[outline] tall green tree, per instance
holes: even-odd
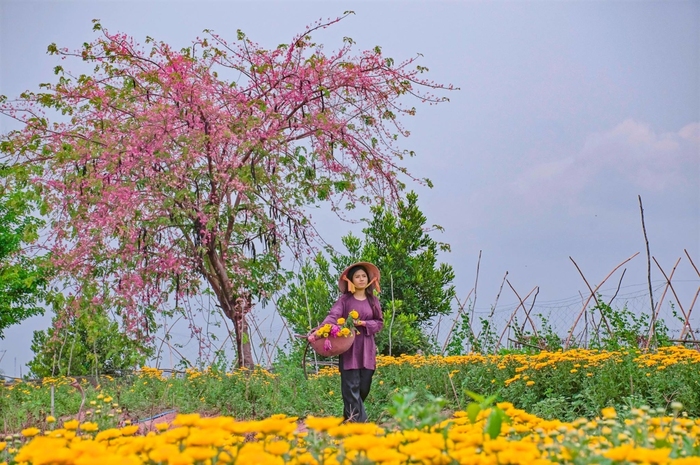
[[[388,308],[391,298],[390,286],[393,281],[393,298],[402,302],[401,313],[414,316],[417,324],[424,325],[434,316],[450,314],[451,302],[455,294],[453,282],[455,275],[452,267],[444,263],[438,264],[437,257],[440,252],[449,252],[449,244],[436,241],[429,235],[430,229],[426,227],[427,218],[417,206],[418,196],[413,192],[409,192],[404,200],[399,201],[396,214],[381,204],[372,208],[373,218],[363,230],[366,237],[362,255],[364,259],[377,265],[382,272],[383,292],[380,299],[384,308]],[[431,229],[442,231],[440,226],[434,225]]]
[[[45,223],[36,216],[39,203],[37,192],[31,188],[28,181],[30,173],[20,166],[0,165],[0,338],[4,337],[4,332],[7,328],[35,315],[43,314],[42,301],[46,295],[48,279],[50,272],[44,257],[34,255],[31,250],[32,245],[37,241],[39,230]]]
[[[450,313],[450,302],[454,295],[454,272],[450,265],[437,263],[437,256],[440,251],[449,251],[449,246],[434,240],[425,226],[426,218],[417,205],[417,195],[410,191],[405,200],[399,201],[396,213],[391,212],[384,204],[372,208],[373,217],[363,230],[364,240],[351,234],[341,237],[345,253],[327,249],[328,259],[322,253],[303,264],[295,281],[288,285],[287,292],[278,299],[278,310],[295,332],[305,334],[318,325],[338,297],[337,280],[339,275],[347,266],[358,261],[369,261],[378,265],[382,273],[380,300],[384,312],[385,328],[376,336],[379,353],[390,354],[412,353],[431,350],[431,342],[425,331],[427,323],[435,316]]]

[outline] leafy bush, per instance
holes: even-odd
[[[37,377],[66,376],[83,376],[105,374],[121,374],[132,371],[144,363],[153,351],[143,343],[131,339],[121,331],[118,324],[107,316],[98,308],[94,308],[92,312],[84,312],[62,321],[63,327],[59,330],[54,326],[44,331],[34,331],[31,347],[35,357],[28,363],[32,375]],[[54,317],[53,322],[56,323],[58,317]]]

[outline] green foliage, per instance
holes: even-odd
[[[393,298],[402,302],[401,312],[407,314],[416,316],[416,322],[420,325],[427,323],[433,316],[450,314],[454,291],[454,271],[450,265],[437,263],[437,253],[449,251],[449,245],[434,240],[428,233],[425,226],[427,219],[417,206],[417,195],[413,192],[408,192],[405,201],[399,201],[397,215],[381,205],[372,208],[373,218],[363,231],[366,235],[366,241],[362,255],[364,259],[377,265],[383,272],[383,291],[381,298],[383,308],[387,308],[392,296],[389,289],[390,279],[393,280]],[[442,230],[437,225],[433,229]]]
[[[448,355],[462,355],[470,352],[486,354],[495,352],[498,344],[498,338],[492,320],[489,318],[478,317],[482,329],[475,333],[471,321],[469,308],[461,314],[461,315],[456,323],[444,352]]]
[[[399,428],[404,429],[428,430],[447,418],[447,415],[442,411],[448,402],[444,398],[429,395],[425,402],[417,402],[417,393],[407,388],[405,388],[391,397],[391,403],[387,408],[388,413],[396,423]]]
[[[508,415],[499,407],[494,403],[499,395],[493,395],[486,397],[467,390],[465,393],[475,401],[468,404],[467,409],[468,417],[471,423],[475,423],[479,415],[482,411],[488,411],[489,413],[485,423],[485,433],[489,435],[492,440],[500,435],[502,424],[510,421]]]
[[[307,334],[319,325],[337,298],[337,282],[333,277],[328,260],[321,254],[317,254],[314,259],[303,264],[297,276],[296,282],[290,282],[287,293],[278,298],[277,307],[280,314],[297,334]]]
[[[533,319],[539,328],[536,334],[532,331],[519,324],[517,318],[513,319],[511,326],[513,333],[513,339],[517,341],[515,349],[506,349],[497,346],[499,337],[495,330],[491,318],[479,318],[481,329],[475,333],[472,327],[470,319],[470,310],[468,307],[458,318],[445,349],[446,355],[461,355],[471,352],[485,354],[518,352],[519,353],[530,353],[542,350],[557,350],[562,348],[563,340],[555,331],[545,316],[541,314],[534,315]]]
[[[28,364],[33,375],[38,377],[57,376],[81,376],[105,374],[121,374],[133,370],[145,362],[154,350],[144,343],[131,339],[122,332],[118,324],[109,318],[101,307],[94,307],[89,311],[83,311],[74,316],[53,317],[53,327],[43,331],[34,331],[31,348],[35,356]]]
[[[426,219],[417,206],[417,195],[411,191],[405,201],[400,201],[396,215],[382,205],[373,208],[373,218],[363,230],[365,237],[364,241],[351,233],[341,238],[346,251],[342,253],[327,249],[328,259],[321,254],[303,264],[294,282],[289,283],[287,292],[278,299],[278,310],[297,334],[306,334],[323,320],[338,296],[337,281],[339,275],[347,266],[359,261],[368,261],[377,265],[382,273],[382,292],[378,295],[384,314],[384,330],[377,335],[378,353],[395,355],[432,352],[435,346],[423,329],[432,316],[450,313],[450,303],[454,295],[454,273],[450,265],[443,264],[437,265],[437,254],[439,250],[448,251],[449,247],[432,239],[424,227]],[[392,302],[392,279],[394,298]]]
[[[401,302],[396,302],[396,307],[397,311],[392,323],[392,307],[384,308],[384,314],[385,324],[384,329],[376,335],[376,341],[378,353],[386,355],[400,355],[401,353],[414,354],[419,352],[428,353],[432,353],[436,352],[433,343],[417,323],[415,315],[406,314],[399,311]]]
[[[46,294],[50,270],[45,257],[32,256],[29,247],[37,241],[39,229],[44,225],[43,221],[33,215],[40,206],[37,193],[29,183],[30,173],[19,166],[8,167],[0,164],[0,339],[4,330],[32,316],[42,314],[44,310],[41,304]]]
[[[654,324],[654,331],[649,342],[650,315],[644,313],[637,315],[630,311],[626,305],[621,309],[613,309],[599,297],[596,306],[591,309],[592,316],[601,315],[601,321],[595,338],[589,345],[593,348],[598,348],[608,350],[618,350],[624,348],[644,348],[648,342],[650,347],[660,347],[672,345],[670,340],[669,331],[663,319],[657,319]]]

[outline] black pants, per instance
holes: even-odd
[[[367,416],[364,405],[364,401],[368,395],[370,391],[374,370],[366,369],[353,369],[345,370],[341,367],[340,371],[341,379],[341,391],[344,403],[343,414],[343,418],[348,421],[355,422],[367,422]]]

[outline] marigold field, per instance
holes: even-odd
[[[284,360],[271,371],[260,369],[229,372],[188,370],[185,375],[165,377],[159,369],[145,368],[133,376],[115,379],[103,378],[98,386],[83,383],[86,399],[80,420],[75,419],[82,398],[67,378],[45,379],[42,384],[22,382],[4,386],[0,392],[0,416],[4,423],[4,439],[0,434],[0,464],[215,464],[219,463],[388,464],[418,463],[515,464],[569,463],[574,464],[700,464],[700,369],[699,352],[672,346],[647,354],[632,350],[615,352],[579,350],[485,356],[473,354],[455,357],[421,356],[381,357],[367,406],[373,423],[345,425],[338,416],[342,411],[337,371],[329,369],[305,379],[295,359]],[[180,412],[173,422],[158,422],[157,415],[168,409]],[[474,392],[494,398],[474,402],[467,392]],[[54,416],[50,415],[50,390],[54,388]],[[493,422],[500,411],[504,421]]]

